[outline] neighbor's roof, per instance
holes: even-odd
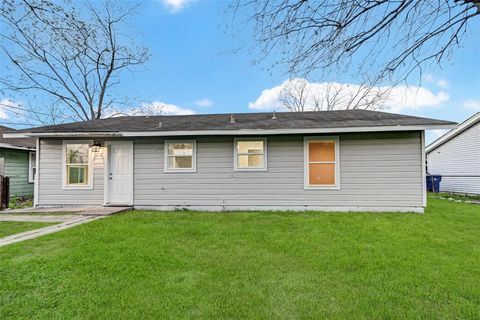
[[[37,136],[82,136],[105,135],[128,136],[156,136],[208,135],[259,134],[327,133],[332,132],[385,131],[418,130],[428,129],[449,128],[456,124],[454,122],[382,112],[362,110],[345,110],[339,111],[305,112],[300,113],[290,112],[264,113],[209,114],[191,115],[137,116],[118,117],[66,124],[41,127],[22,130],[10,136]]]
[[[4,132],[16,132],[17,130],[8,127],[2,126],[0,124],[0,148],[16,149],[27,150],[25,149],[32,150],[36,148],[36,140],[33,138],[4,138],[3,135]]]
[[[478,112],[463,122],[461,123],[455,128],[449,131],[430,144],[426,147],[426,151],[427,153],[433,150],[442,145],[453,138],[457,136],[466,130],[470,128],[475,125],[480,123],[480,112]]]

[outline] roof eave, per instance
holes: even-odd
[[[33,151],[37,148],[34,147],[24,146],[19,146],[11,144],[4,143],[0,143],[0,148],[11,149],[18,150]]]
[[[427,154],[428,153],[442,145],[471,127],[479,122],[480,122],[480,111],[463,122],[453,128],[428,145],[425,150]]]
[[[204,136],[227,135],[270,135],[293,134],[312,134],[335,133],[375,132],[404,131],[415,131],[439,129],[445,129],[454,128],[457,124],[433,124],[431,125],[409,125],[379,126],[357,127],[327,128],[284,129],[249,129],[227,130],[187,130],[165,131],[145,131],[137,132],[133,131],[117,132],[60,132],[38,133],[12,133],[4,134],[4,137],[9,138],[48,137],[57,137],[59,138],[66,137],[70,138],[75,137],[138,137],[164,136]]]
[[[53,132],[45,133],[25,132],[20,133],[4,133],[3,136],[5,138],[21,138],[44,137],[66,137],[70,138],[75,137],[89,137],[93,136],[100,137],[121,137],[122,135],[117,132]]]
[[[188,130],[182,131],[167,131],[133,132],[121,132],[122,136],[129,137],[170,136],[182,136],[215,135],[272,135],[295,134],[314,134],[337,133],[373,132],[407,131],[419,131],[424,130],[446,128],[446,125],[441,125],[415,126],[384,126],[362,127],[327,128],[316,128],[294,129],[250,129],[228,130],[202,130],[192,131]],[[453,127],[456,125],[448,125],[448,127]]]

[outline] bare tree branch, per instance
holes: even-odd
[[[118,79],[124,70],[130,70],[145,63],[150,55],[146,47],[139,47],[127,36],[120,32],[128,17],[135,13],[135,7],[123,8],[117,3],[107,1],[88,5],[86,12],[80,12],[66,2],[61,2],[50,0],[4,0],[0,10],[0,21],[5,27],[0,30],[0,48],[6,58],[11,62],[8,73],[0,75],[0,91],[12,94],[30,95],[36,100],[49,100],[51,111],[43,111],[35,115],[44,122],[59,121],[63,119],[90,120],[101,118],[104,109],[116,103],[119,99],[109,99],[112,88],[119,83]],[[50,119],[53,115],[60,119]]]
[[[372,109],[370,110],[382,109],[384,104],[389,97],[390,92],[389,88],[383,87],[373,86],[369,84],[351,85],[347,85],[333,82],[325,83],[310,83],[306,80],[297,78],[286,81],[280,93],[279,99],[280,107],[292,112],[317,111],[343,110],[354,109]]]
[[[284,65],[291,77],[306,77],[315,72],[316,77],[333,73],[344,74],[348,72],[349,77],[362,76],[376,83],[385,82],[396,84],[407,81],[414,71],[421,74],[423,68],[433,63],[439,65],[461,45],[463,37],[471,32],[469,27],[473,20],[480,15],[480,0],[332,0],[307,1],[303,0],[237,0],[234,6],[235,13],[243,10],[249,17],[248,22],[254,26],[254,46],[260,50],[259,61],[271,55],[275,57],[272,67]],[[478,24],[471,34],[478,35]]]

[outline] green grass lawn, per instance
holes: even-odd
[[[262,318],[427,319],[480,319],[480,206],[430,198],[427,214],[279,213],[211,213],[134,211],[117,215],[36,239],[0,248],[0,319],[26,319],[36,318],[49,319],[84,318],[92,319],[173,318]]]
[[[433,196],[441,198],[445,198],[449,199],[467,201],[480,201],[480,195],[463,194],[453,193],[439,192],[441,193],[437,193],[433,194]]]
[[[50,225],[55,224],[55,223],[33,222],[26,222],[4,221],[0,221],[0,238],[10,235],[23,232],[26,231],[41,228]],[[0,260],[0,264],[1,266],[1,262]],[[1,270],[0,273],[1,275]],[[0,307],[1,309],[1,304]]]

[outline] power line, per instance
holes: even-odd
[[[52,114],[44,113],[39,111],[35,111],[26,109],[16,106],[9,105],[2,103],[0,103],[0,106],[17,110],[25,111],[26,112],[30,112],[41,115],[48,116],[52,117]],[[71,117],[59,115],[56,117],[64,118],[62,119],[75,120]]]
[[[42,126],[44,125],[40,123],[34,124],[30,123],[26,123],[10,122],[6,122],[0,121],[0,124],[14,125],[27,126]]]

